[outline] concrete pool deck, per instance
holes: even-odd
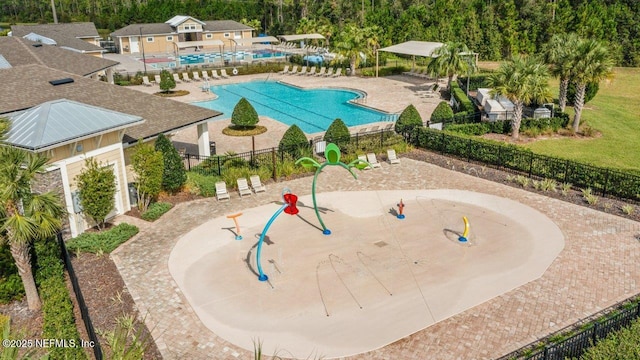
[[[565,237],[565,247],[541,276],[489,300],[465,310],[381,348],[346,358],[351,359],[404,359],[408,360],[439,359],[494,359],[640,292],[640,244],[636,238],[640,233],[640,225],[633,221],[461,173],[445,169],[423,162],[402,158],[400,165],[382,164],[382,168],[358,173],[358,180],[344,179],[344,169],[327,168],[318,183],[318,194],[339,191],[352,191],[458,189],[507,198],[536,210],[552,220]],[[183,236],[213,219],[279,201],[282,188],[289,187],[302,197],[311,193],[311,177],[306,177],[277,183],[269,182],[267,192],[241,199],[233,193],[231,201],[219,202],[213,199],[204,199],[178,205],[155,223],[142,225],[138,235],[115,251],[111,255],[165,359],[246,359],[254,356],[251,352],[234,345],[206,327],[171,274],[169,265],[172,250]],[[483,170],[479,165],[469,165],[471,175]],[[414,206],[404,209],[409,217]],[[281,355],[286,357],[288,349],[282,348]],[[127,217],[120,217],[119,221],[127,221]],[[229,230],[220,230],[227,236]]]

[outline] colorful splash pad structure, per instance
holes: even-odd
[[[558,227],[545,215],[520,203],[496,196],[458,190],[404,190],[397,191],[322,192],[317,200],[325,221],[332,226],[332,236],[324,236],[314,216],[311,195],[301,196],[297,202],[299,213],[295,216],[279,217],[269,230],[262,254],[268,281],[256,281],[257,272],[255,258],[258,237],[262,234],[266,220],[283,206],[280,202],[243,210],[243,241],[234,241],[224,229],[230,220],[224,217],[213,219],[188,233],[178,241],[169,258],[169,270],[186,298],[204,325],[218,336],[251,352],[255,338],[263,342],[263,352],[269,354],[279,349],[303,359],[315,354],[330,358],[347,356],[377,349],[520,286],[541,276],[564,247],[564,238]],[[401,197],[412,214],[400,222],[389,211]],[[463,215],[473,224],[464,243],[458,241],[464,232]],[[335,171],[330,174],[334,182],[341,172]]]

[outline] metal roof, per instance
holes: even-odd
[[[181,24],[190,19],[201,24],[201,25],[205,25],[205,23],[201,21],[190,16],[181,15],[177,15],[165,22],[173,27],[176,27]]]
[[[238,45],[250,44],[259,43],[266,43],[281,42],[276,37],[270,36],[265,36],[263,37],[257,37],[238,39],[231,39]]]
[[[1,53],[0,56],[0,69],[2,69],[11,68],[12,66],[4,57]]]
[[[61,99],[43,103],[30,109],[4,115],[9,118],[12,124],[6,140],[7,144],[34,151],[43,151],[69,143],[81,140],[104,133],[126,128],[144,122],[140,116],[130,115],[85,104],[65,99]]]
[[[312,34],[307,34],[287,35],[283,35],[277,36],[280,38],[285,41],[295,41],[309,39],[325,39],[325,37],[320,34],[314,33]]]
[[[57,45],[57,42],[54,40],[45,36],[40,35],[32,32],[24,36],[23,37],[23,38],[31,41],[45,44],[50,45]]]
[[[379,49],[377,51],[382,51],[410,55],[428,57],[432,57],[433,52],[437,49],[443,46],[443,43],[437,42],[411,41],[406,42]]]

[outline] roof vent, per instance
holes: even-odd
[[[50,84],[54,86],[56,86],[64,84],[72,83],[75,81],[71,78],[62,78],[64,79],[53,80],[49,81]]]
[[[37,44],[32,44],[32,46],[37,48],[38,47],[42,47],[42,44],[40,43],[35,43]]]

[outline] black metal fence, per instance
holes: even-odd
[[[534,343],[500,358],[497,360],[525,359],[538,360],[563,360],[567,358],[576,358],[584,354],[589,347],[593,346],[601,339],[605,338],[607,335],[631,324],[633,320],[640,318],[640,301],[632,306],[623,307],[619,304],[614,306],[616,309],[603,318],[590,324],[584,329],[560,341],[542,346],[534,350],[530,350],[536,345]]]
[[[590,188],[598,195],[638,201],[640,196],[640,176],[623,171],[600,167],[578,162],[534,153],[530,150],[513,145],[495,143],[451,134],[427,128],[415,128],[409,133],[405,134],[405,139],[415,146],[454,156],[465,160],[478,162],[516,173],[522,174],[532,178],[542,179],[546,178],[551,179],[585,189]]]
[[[71,260],[61,233],[57,233],[57,238],[61,251],[61,256],[64,262],[65,267],[69,275],[75,295],[87,333],[89,337],[89,340],[93,342],[93,350],[96,360],[101,360],[103,359],[101,347],[90,317],[88,308],[84,299],[77,277],[73,268]]]

